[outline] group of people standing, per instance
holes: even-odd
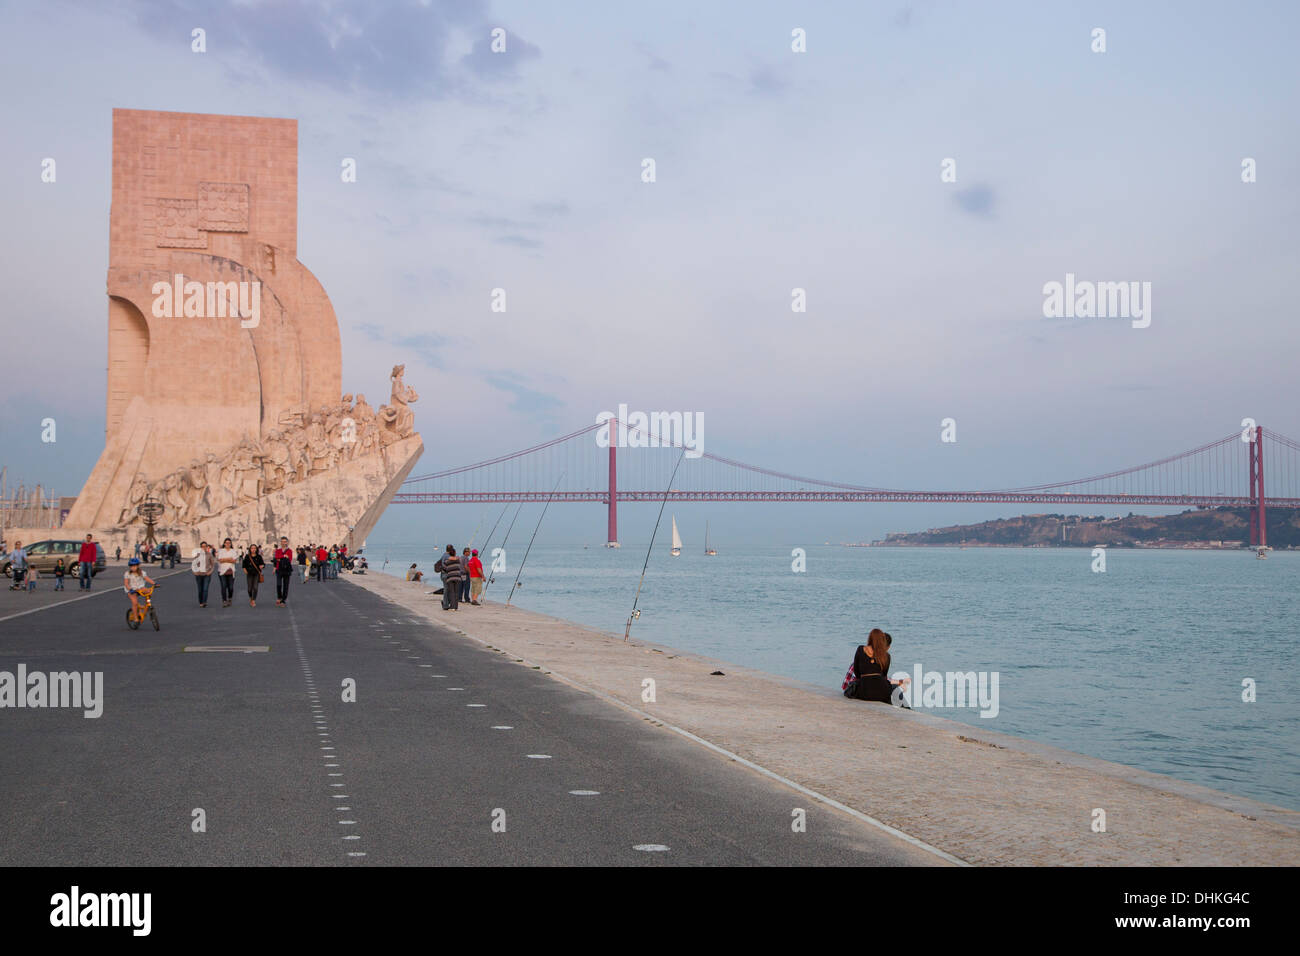
[[[35,590],[36,572],[30,565],[27,553],[21,541],[16,541],[13,549],[6,554],[13,580],[10,590],[18,590],[31,592]],[[79,581],[79,589],[90,591],[93,579],[95,565],[98,558],[98,546],[94,543],[92,534],[87,534],[80,547],[76,564]],[[64,579],[71,569],[62,558],[58,558],[52,571],[54,579],[54,591],[64,591]]]
[[[199,607],[206,607],[211,580],[215,571],[219,583],[223,608],[233,605],[236,572],[243,572],[250,607],[255,607],[260,585],[264,583],[268,562],[259,545],[250,543],[246,548],[236,550],[231,538],[226,537],[218,549],[204,540],[192,556],[191,569],[197,583]],[[290,584],[296,569],[305,584],[309,579],[309,573],[319,581],[337,578],[339,569],[347,560],[347,546],[304,545],[294,549],[283,535],[271,556],[270,571],[276,577],[276,606],[286,607]],[[358,554],[356,561],[365,562]]]
[[[156,542],[151,546],[146,542],[138,542],[134,547],[134,556],[143,563],[149,563],[156,560],[161,565],[165,564],[169,569],[175,566],[181,555],[181,549],[179,541],[172,541]],[[116,547],[115,560],[122,560],[122,547]]]
[[[435,564],[434,571],[440,574],[443,585],[442,608],[446,610],[457,610],[459,605],[463,601],[475,606],[481,605],[485,583],[483,566],[476,550],[466,546],[458,557],[455,546],[447,545],[444,553]]]

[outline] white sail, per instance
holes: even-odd
[[[675,551],[680,551],[683,547],[674,516],[672,520],[672,549]]]

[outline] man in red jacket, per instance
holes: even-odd
[[[80,548],[78,560],[79,564],[79,587],[86,590],[90,590],[93,576],[94,567],[98,557],[96,545],[91,534],[87,534]]]
[[[466,566],[469,574],[470,594],[470,604],[477,606],[481,604],[484,582],[484,569],[477,550],[473,549],[469,560]]]
[[[316,566],[317,580],[322,583],[325,579],[325,574],[326,564],[328,560],[328,553],[323,545],[318,545],[316,552]]]

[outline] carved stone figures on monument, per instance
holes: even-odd
[[[283,533],[300,540],[363,541],[423,450],[409,406],[418,396],[403,380],[404,366],[392,367],[392,399],[378,413],[359,395],[343,394],[339,323],[325,290],[298,257],[298,125],[295,120],[117,109],[113,111],[107,312],[108,374],[104,449],[63,524],[65,535],[131,544],[143,527],[140,503],[155,498],[154,520],[191,548],[200,536],[257,535],[261,544]]]

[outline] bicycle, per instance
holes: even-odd
[[[126,622],[131,630],[138,630],[147,615],[155,631],[160,630],[160,623],[150,597],[157,586],[157,585],[141,588],[136,592],[145,598],[137,613],[133,608],[126,608]]]

